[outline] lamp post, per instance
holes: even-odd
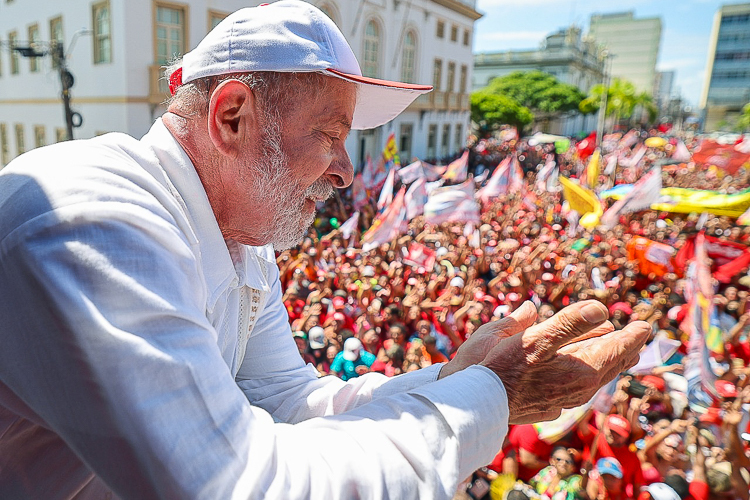
[[[610,55],[607,49],[602,50],[602,56],[604,57],[603,86],[604,88],[602,94],[598,118],[597,121],[596,137],[597,147],[600,148],[602,143],[606,115],[606,111],[608,103],[608,97],[609,77],[608,64],[610,60]]]
[[[63,102],[66,127],[66,140],[73,140],[73,129],[82,126],[83,119],[81,114],[72,110],[70,90],[73,87],[75,80],[72,73],[68,70],[63,43],[57,40],[49,42],[36,43],[26,46],[13,46],[12,49],[25,58],[51,56],[54,63],[58,70],[59,77],[61,84],[61,97]],[[76,32],[71,43],[71,48],[79,35],[91,33],[89,29],[83,29]],[[36,46],[43,44],[49,47],[45,50],[37,50]]]

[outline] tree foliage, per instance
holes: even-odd
[[[745,131],[750,129],[750,102],[744,106],[737,122],[736,129],[740,131]]]
[[[538,70],[529,72],[518,71],[493,79],[485,90],[492,93],[509,97],[513,99],[521,105],[527,107],[534,114],[558,115],[562,113],[579,109],[579,104],[586,97],[576,86],[562,83],[550,74]]]
[[[649,120],[654,121],[657,116],[658,111],[651,96],[645,92],[638,92],[633,83],[623,79],[615,78],[606,90],[607,96],[607,105],[605,116],[615,118],[615,120],[630,119],[638,109],[645,110],[649,115]],[[599,84],[592,87],[589,96],[581,101],[579,107],[580,111],[585,114],[595,113],[599,110],[605,89],[604,85]]]
[[[519,104],[514,99],[501,95],[489,92],[484,89],[471,94],[471,120],[478,124],[483,133],[487,133],[496,129],[505,124],[514,125],[520,132],[526,124],[527,125],[533,121],[533,116],[529,109]]]

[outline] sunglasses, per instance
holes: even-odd
[[[558,457],[551,457],[557,462],[563,462],[569,465],[574,465],[574,461],[571,460],[566,458]]]

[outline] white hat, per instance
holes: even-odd
[[[463,279],[459,276],[455,276],[450,280],[449,285],[450,286],[454,286],[460,288],[464,287],[465,283]]]
[[[325,333],[323,328],[319,326],[314,326],[309,330],[308,334],[309,344],[311,349],[321,349],[325,347]]]
[[[375,274],[375,270],[373,266],[365,266],[362,272],[362,276],[365,277],[373,277]]]
[[[493,316],[497,318],[503,318],[508,314],[510,310],[510,306],[506,305],[498,305],[493,312]]]
[[[668,485],[664,483],[652,483],[645,489],[650,493],[653,500],[681,500],[680,497],[674,489]]]
[[[332,20],[315,7],[301,0],[283,0],[274,3],[238,10],[223,20],[191,51],[184,55],[181,69],[175,71],[170,80],[171,93],[181,84],[200,78],[232,73],[268,71],[273,72],[319,72],[355,83],[358,88],[358,96],[353,118],[352,129],[367,129],[379,126],[395,118],[419,96],[432,90],[431,86],[409,84],[363,77],[357,60],[344,36]]]
[[[344,346],[343,355],[344,359],[350,361],[354,361],[358,359],[360,350],[362,348],[362,344],[360,340],[354,337],[350,337],[345,341]]]

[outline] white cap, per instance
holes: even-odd
[[[506,305],[498,305],[493,312],[493,316],[497,318],[503,318],[508,314],[510,310],[510,306]]]
[[[314,326],[309,330],[308,335],[309,344],[311,349],[321,349],[325,347],[325,333],[323,328],[319,326]]]
[[[653,500],[681,500],[680,497],[674,489],[668,485],[664,483],[652,483],[645,489],[650,493]]]
[[[395,118],[419,96],[432,90],[431,86],[409,84],[363,77],[357,60],[344,36],[332,20],[311,4],[300,0],[283,0],[274,3],[238,10],[223,20],[191,51],[184,55],[181,69],[175,71],[170,80],[171,93],[181,84],[200,78],[230,73],[253,72],[319,72],[355,83],[358,88],[358,96],[353,118],[352,129],[367,129],[379,126]]]
[[[344,359],[350,361],[354,361],[358,359],[360,350],[362,348],[362,344],[360,340],[354,337],[350,337],[345,341],[344,346],[343,355]]]
[[[362,276],[365,277],[372,277],[375,275],[375,271],[373,266],[365,266],[362,272]]]
[[[454,286],[460,288],[464,287],[465,283],[463,279],[459,276],[455,276],[450,280],[449,285],[450,286]]]

